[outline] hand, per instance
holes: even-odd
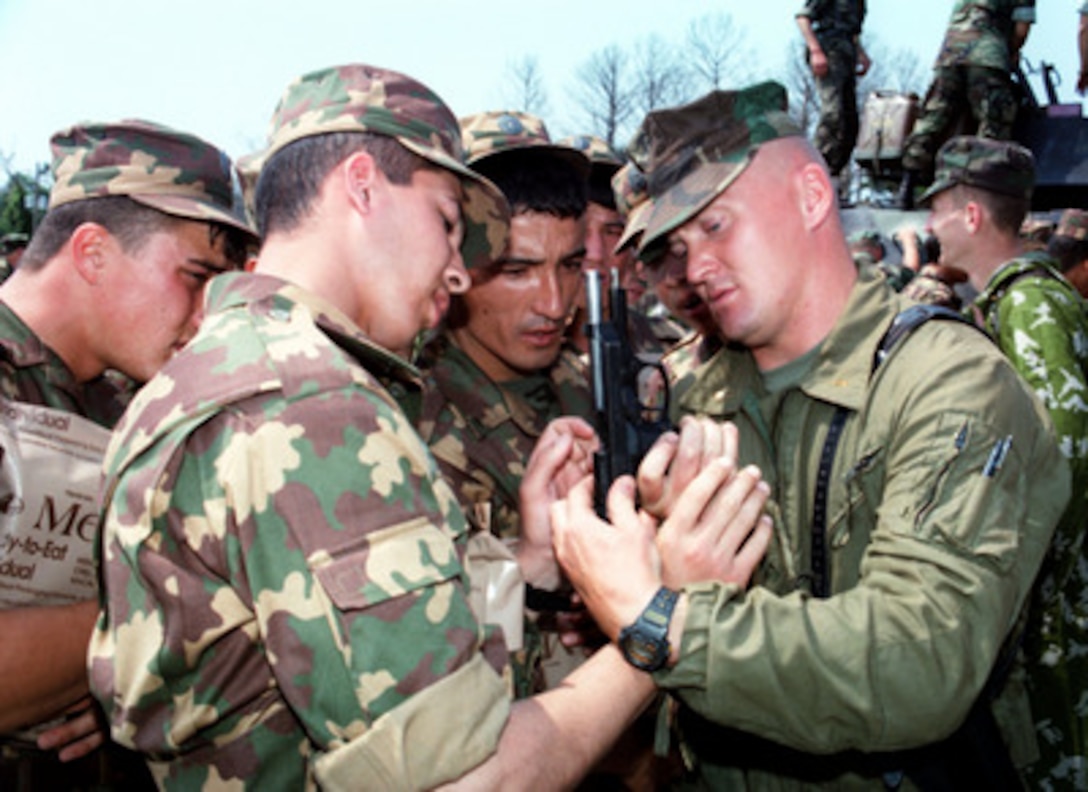
[[[551,510],[556,555],[564,571],[605,635],[614,640],[622,627],[634,621],[661,585],[660,564],[655,542],[655,525],[653,520],[636,512],[634,480],[629,476],[621,476],[613,484],[608,493],[607,508],[611,524],[600,519],[594,510],[592,477],[587,477],[570,491],[566,498],[555,503]]]
[[[736,427],[728,422],[718,422],[708,418],[685,416],[681,421],[679,434],[666,432],[645,456],[638,469],[638,488],[642,508],[652,516],[662,519],[670,514],[676,502],[699,472],[713,460],[721,458],[731,465],[735,465],[739,440]]]
[[[63,763],[83,757],[99,747],[105,742],[107,735],[105,725],[100,717],[100,712],[97,704],[91,696],[85,696],[65,710],[66,717],[63,723],[46,730],[38,737],[37,744],[41,750],[50,750],[58,748],[58,757]]]
[[[1080,71],[1076,87],[1078,94],[1083,96],[1088,88],[1088,71]]]
[[[857,49],[856,75],[860,77],[868,73],[871,67],[871,60],[864,48],[859,43]]]
[[[817,47],[809,50],[809,65],[812,72],[815,77],[820,78],[827,76],[829,69],[827,57],[822,48]]]
[[[772,534],[772,522],[762,511],[770,491],[758,468],[750,466],[736,473],[731,463],[719,460],[709,464],[690,485],[674,511],[657,532],[657,545],[662,561],[663,584],[676,590],[691,582],[716,580],[746,588],[754,571],[766,553]]]
[[[549,509],[553,502],[566,496],[571,487],[591,472],[593,453],[597,444],[597,438],[591,426],[581,418],[565,417],[551,422],[542,434],[531,455],[519,488],[521,534],[517,554],[519,564],[526,581],[539,588],[553,590],[559,586],[559,572],[554,560]]]

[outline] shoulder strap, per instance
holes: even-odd
[[[943,306],[928,304],[916,304],[897,314],[879,344],[875,354],[872,368],[873,372],[883,363],[901,340],[927,321],[934,319],[941,319],[961,322],[979,330],[975,323],[962,314]]]
[[[844,407],[837,407],[830,423],[820,458],[814,495],[811,535],[811,571],[813,596],[824,598],[830,595],[830,579],[827,564],[826,530],[828,496],[832,466],[848,413]],[[932,319],[941,319],[961,322],[979,330],[975,324],[965,316],[945,307],[931,304],[916,304],[898,313],[878,345],[872,367],[873,371],[886,360],[890,353],[900,342],[921,325]]]

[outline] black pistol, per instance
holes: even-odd
[[[605,518],[607,493],[613,481],[624,474],[635,474],[641,459],[660,435],[671,428],[667,420],[668,388],[667,376],[661,366],[640,360],[633,351],[629,341],[625,290],[620,286],[618,271],[612,269],[610,281],[610,317],[606,320],[603,315],[600,271],[585,272],[586,301],[588,318],[586,333],[589,343],[591,381],[595,428],[601,445],[594,457],[594,495],[596,512]],[[640,397],[640,374],[649,368],[659,370],[665,395],[658,405],[646,405]]]

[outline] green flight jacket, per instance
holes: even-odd
[[[800,383],[775,396],[768,393],[749,353],[728,346],[699,371],[699,380],[682,398],[681,410],[735,421],[740,431],[740,462],[758,464],[771,488],[775,537],[755,583],[746,593],[731,585],[706,583],[687,587],[689,604],[678,665],[656,673],[657,682],[681,701],[684,738],[694,737],[701,780],[711,788],[794,789],[809,785],[883,790],[883,773],[897,768],[894,752],[937,741],[957,729],[987,681],[1004,642],[1019,617],[1070,490],[1068,467],[1059,452],[1043,407],[985,335],[957,322],[929,321],[903,340],[874,373],[874,353],[893,318],[911,303],[891,290],[875,271],[864,268],[838,323],[814,352]],[[835,407],[849,411],[830,475],[827,528],[831,597],[819,600],[808,592],[813,496],[820,456]],[[1037,754],[1020,674],[1014,672],[993,707],[1018,766]],[[1012,436],[1007,455],[984,471],[1003,438]]]

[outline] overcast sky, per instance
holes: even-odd
[[[76,121],[143,117],[202,135],[235,156],[260,148],[271,112],[287,82],[302,73],[338,63],[365,62],[409,73],[440,93],[458,115],[504,107],[510,94],[509,64],[527,56],[537,57],[549,102],[548,125],[555,137],[584,131],[569,98],[579,67],[594,53],[613,43],[625,48],[656,34],[671,43],[680,43],[689,24],[711,12],[729,13],[757,54],[757,72],[781,76],[787,45],[801,41],[792,17],[802,0],[664,0],[559,0],[518,4],[416,0],[378,3],[373,0],[47,0],[0,0],[0,150],[19,171],[48,160],[48,138],[53,132]],[[911,47],[929,69],[939,44],[953,0],[871,0],[865,33],[887,47]],[[1024,53],[1030,62],[1055,62],[1065,79],[1058,96],[1065,102],[1080,101],[1073,91],[1077,69],[1075,42],[1077,0],[1038,0],[1039,16]]]

